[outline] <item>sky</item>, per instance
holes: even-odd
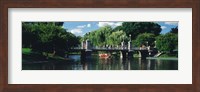
[[[92,22],[94,21],[90,22],[92,21],[82,22],[75,21],[73,22],[64,22],[63,27],[64,28],[69,32],[70,32],[76,35],[77,36],[85,36],[83,35],[89,32],[93,31],[101,27],[103,27],[109,25],[113,28],[117,27],[118,26],[122,25],[123,22]],[[155,22],[157,23],[161,26],[162,32],[161,30],[161,34],[164,34],[170,31],[172,27],[173,28],[177,26],[178,26],[178,22]]]

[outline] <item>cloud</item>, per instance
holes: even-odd
[[[177,25],[179,23],[177,22],[165,22],[165,24],[170,25]]]
[[[114,25],[119,26],[123,25],[122,24],[122,22],[118,22]]]
[[[77,26],[77,28],[82,29],[88,27],[88,28],[91,27],[91,24],[86,24],[88,25],[83,25]]]
[[[100,27],[108,26],[108,25],[112,27],[115,27],[123,25],[122,24],[122,22],[99,22],[98,25]]]
[[[87,24],[87,27],[91,27],[91,24]]]
[[[77,28],[70,30],[70,32],[76,35],[82,35],[83,33],[82,29],[78,28]]]
[[[166,29],[168,27],[165,26],[161,26],[161,29]]]
[[[98,25],[100,27],[108,26],[109,25],[111,26],[115,23],[111,22],[99,22]]]
[[[81,29],[86,27],[86,25],[79,25],[81,26],[78,26],[76,27]]]
[[[87,27],[89,27],[87,28],[91,27],[91,24],[85,24],[87,25],[82,25],[76,26],[76,28],[70,30],[70,32],[78,36],[83,36],[84,32],[83,34],[83,29]]]

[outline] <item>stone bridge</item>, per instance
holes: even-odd
[[[92,52],[104,51],[111,52],[120,52],[120,57],[124,59],[128,58],[132,58],[133,57],[133,53],[134,51],[138,51],[141,58],[147,58],[145,57],[149,56],[150,48],[144,47],[145,48],[138,47],[140,48],[132,48],[131,41],[128,42],[128,47],[127,45],[126,47],[124,42],[121,43],[121,47],[113,48],[115,47],[110,48],[112,47],[92,47],[90,41],[88,40],[84,41],[86,42],[82,42],[82,46],[78,48],[79,47],[75,48],[72,48],[68,51],[73,52],[81,52],[81,58],[83,59],[89,56],[91,56]]]

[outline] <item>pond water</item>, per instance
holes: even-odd
[[[44,62],[30,63],[22,64],[22,70],[178,70],[178,59],[146,59],[136,58],[123,60],[120,58],[116,57],[109,59],[105,59],[100,58],[96,55],[94,55],[91,57],[84,60],[82,60],[80,59],[80,55],[71,55],[68,57],[72,60],[66,61],[61,61],[47,62],[49,61]]]

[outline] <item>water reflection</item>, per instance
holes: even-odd
[[[105,58],[100,58],[97,56],[93,56],[84,60],[81,60],[79,55],[73,55],[69,57],[72,59],[71,61],[61,62],[60,61],[50,62],[30,63],[23,63],[22,68],[24,70],[178,70],[178,60],[171,60],[163,59],[165,60],[159,59],[146,59],[136,58],[128,59],[124,60],[116,57],[115,58],[103,59]]]

